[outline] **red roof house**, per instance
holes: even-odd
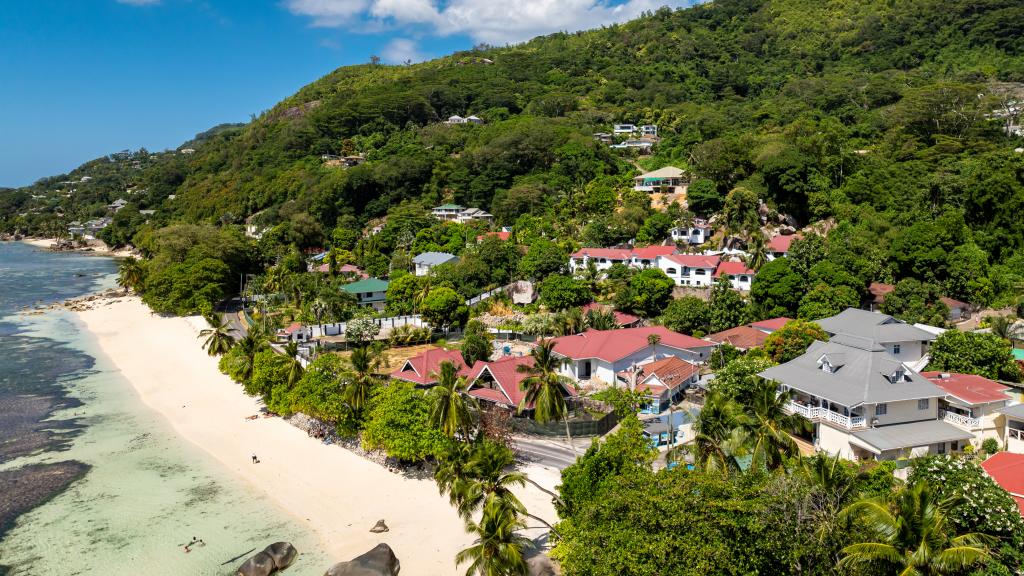
[[[516,409],[523,400],[526,394],[521,387],[522,382],[530,375],[520,371],[520,366],[532,366],[534,362],[533,356],[508,356],[498,360],[487,362],[477,362],[469,372],[467,378],[470,385],[468,394],[479,399],[490,402],[505,408]],[[566,387],[567,396],[574,396],[578,393],[570,387]],[[524,407],[530,409],[532,405]]]
[[[493,231],[480,235],[478,235],[476,239],[478,243],[482,241],[487,237],[493,236],[497,238],[502,241],[508,241],[511,236],[511,232],[501,231]]]
[[[585,316],[589,311],[593,310],[601,312],[611,311],[615,319],[616,324],[620,327],[632,327],[640,324],[640,318],[630,314],[611,309],[611,307],[599,304],[595,302],[591,302],[580,309]]]
[[[928,379],[948,394],[964,403],[971,405],[976,405],[1007,401],[1011,398],[1005,393],[1011,388],[977,375],[953,373],[945,373],[934,371],[921,372],[921,375]]]
[[[1017,454],[1006,452],[1000,452],[990,457],[981,464],[982,468],[993,480],[1013,497],[1023,517],[1024,515],[1024,454]]]
[[[363,279],[367,279],[368,275],[357,266],[350,264],[345,264],[337,268],[337,272],[340,274],[351,274]],[[317,267],[316,271],[323,273],[328,273],[330,269],[329,267],[329,263],[324,263]]]
[[[589,330],[580,334],[555,338],[554,351],[558,354],[573,360],[595,358],[612,362],[624,359],[634,353],[651,347],[647,338],[652,335],[660,336],[659,345],[680,350],[698,350],[713,346],[710,342],[674,332],[662,326],[652,326],[613,330]]]
[[[744,275],[755,276],[756,272],[748,267],[744,262],[738,261],[721,261],[718,265],[714,274],[715,278],[725,275],[735,276]]]
[[[748,325],[750,326],[770,334],[775,331],[782,328],[782,327],[793,319],[786,317],[778,317],[770,319],[752,323]]]
[[[694,254],[672,254],[668,255],[663,255],[664,259],[682,266],[694,268],[716,269],[720,262],[719,256],[714,256]]]
[[[758,329],[749,325],[745,325],[710,334],[704,339],[719,344],[729,344],[742,351],[748,350],[762,346],[768,338],[769,333]]]
[[[406,360],[401,368],[392,372],[389,377],[398,380],[410,382],[419,385],[433,385],[437,383],[436,374],[440,369],[441,364],[446,361],[451,362],[456,366],[460,375],[466,375],[470,371],[466,368],[460,350],[448,350],[440,348],[431,348]]]
[[[768,252],[770,252],[776,255],[784,255],[788,253],[792,242],[799,236],[795,235],[777,235],[769,240],[766,247]]]

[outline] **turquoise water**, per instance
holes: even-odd
[[[288,574],[320,575],[330,563],[310,529],[193,446],[177,438],[166,422],[146,407],[69,313],[54,312],[39,316],[9,315],[29,301],[65,298],[110,284],[113,264],[97,259],[37,252],[23,245],[0,244],[0,276],[9,276],[0,288],[0,311],[7,315],[0,323],[0,336],[18,349],[20,361],[0,360],[0,412],[13,404],[6,399],[35,396],[51,398],[51,412],[42,428],[54,427],[58,432],[36,443],[35,450],[0,463],[0,473],[16,474],[26,465],[74,461],[90,466],[84,476],[43,504],[19,516],[0,542],[0,562],[10,575],[80,574],[85,575],[228,575],[248,556],[277,540],[292,541],[302,554]],[[18,267],[24,260],[43,261],[50,274],[37,276]],[[44,286],[56,276],[81,280],[74,287],[51,291]],[[36,479],[27,473],[10,493],[0,494],[0,498],[14,498],[18,489],[31,490]],[[186,554],[182,547],[195,536],[207,543]],[[21,274],[20,281],[12,282],[9,277]]]

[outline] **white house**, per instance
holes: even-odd
[[[641,125],[639,128],[641,135],[645,137],[658,137],[658,130],[657,125]]]
[[[630,134],[636,131],[636,126],[632,124],[614,124],[613,127],[613,134],[617,135]]]
[[[618,373],[618,385],[624,388],[631,388],[638,392],[645,394],[645,403],[639,411],[643,414],[658,414],[667,409],[670,403],[678,401],[685,390],[699,381],[700,373],[700,366],[673,356],[648,362]]]
[[[495,218],[491,214],[478,208],[470,207],[471,208],[466,208],[459,212],[455,219],[455,221],[463,224],[475,220],[481,220],[491,222]]]
[[[687,362],[698,364],[704,363],[710,356],[716,344],[674,332],[660,326],[609,330],[589,330],[581,334],[561,337],[554,340],[554,352],[566,360],[561,370],[564,375],[577,380],[593,380],[606,384],[613,384],[620,372],[659,358],[676,357]],[[651,335],[657,335],[660,339],[653,349],[649,341]]]
[[[766,246],[766,254],[769,261],[779,258],[788,256],[791,244],[799,236],[791,235],[777,235],[769,240]]]
[[[999,410],[1006,407],[1011,399],[1006,393],[1010,388],[978,375],[935,372],[921,372],[922,375],[946,392],[946,397],[940,401],[939,418],[972,433],[974,437],[972,442],[976,448],[980,448],[983,441],[988,438],[994,438],[1002,445],[1005,440],[1003,417]]]
[[[593,262],[599,271],[606,270],[615,264],[621,264],[636,268],[644,268],[657,265],[657,259],[661,256],[676,253],[675,246],[649,246],[640,248],[582,248],[570,256],[569,267],[572,272],[588,267],[589,263]]]
[[[804,354],[787,363],[772,367],[760,373],[762,377],[777,382],[780,390],[794,393],[787,409],[792,413],[800,414],[812,422],[814,443],[818,450],[853,460],[869,459],[890,460],[903,456],[942,454],[959,451],[974,438],[972,433],[939,418],[939,406],[946,392],[890,354],[883,345],[868,338],[837,336],[828,342],[815,341]]]
[[[673,241],[678,242],[684,242],[693,245],[701,245],[708,241],[714,234],[714,228],[709,225],[706,220],[696,219],[690,227],[676,227],[670,230],[670,234]]]
[[[455,255],[443,252],[425,252],[414,257],[412,261],[415,267],[415,276],[425,276],[429,275],[432,269],[437,266],[445,263],[457,261],[458,259]]]
[[[474,115],[472,115],[465,118],[465,123],[480,125],[484,124],[484,121],[480,118]]]
[[[716,280],[722,277],[727,278],[734,289],[744,291],[750,291],[752,283],[756,275],[756,271],[752,270],[744,263],[740,261],[721,261],[715,271],[714,276]]]
[[[649,140],[644,140],[628,139],[620,143],[608,146],[613,149],[627,149],[634,148],[639,150],[644,153],[649,153],[652,148],[653,148],[654,142]]]
[[[657,257],[657,266],[663,271],[679,286],[711,286],[714,281],[714,275],[720,263],[719,256],[711,256],[688,254],[670,254]]]
[[[832,341],[840,337],[850,340],[867,340],[880,344],[894,359],[908,364],[911,368],[920,369],[927,365],[928,358],[927,354],[930,343],[936,339],[936,335],[890,316],[853,308],[848,308],[837,315],[815,321],[823,330],[833,336]]]
[[[457,115],[452,115],[444,122],[447,124],[463,124],[467,123],[467,119]]]
[[[459,215],[466,208],[460,205],[451,203],[447,203],[440,206],[434,207],[432,210],[432,215],[436,218],[443,221],[456,221]]]
[[[669,193],[675,191],[686,183],[683,170],[673,166],[667,166],[656,170],[643,174],[634,178],[634,190],[646,192],[664,192]]]

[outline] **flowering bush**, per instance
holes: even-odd
[[[1019,536],[1024,533],[1024,522],[1012,497],[985,474],[981,467],[974,462],[958,456],[934,456],[916,460],[908,477],[908,485],[923,481],[928,482],[941,498],[960,498],[959,504],[949,511],[948,517],[960,531],[980,532],[998,536]]]

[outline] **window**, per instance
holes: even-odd
[[[706,275],[706,271],[703,269],[696,269],[695,274],[698,275]]]
[[[677,269],[672,267],[670,267],[665,270],[668,275],[676,275],[677,273]]]
[[[894,344],[893,346],[892,353],[895,355],[899,355],[901,352],[901,345],[899,344]]]
[[[887,404],[882,403],[875,406],[875,416],[882,416],[887,414]]]
[[[742,282],[747,282],[748,280],[748,276],[747,276],[743,275],[745,276],[740,276],[739,280]]]
[[[918,399],[918,410],[927,410],[929,407],[930,403],[930,399],[926,398],[922,399]]]
[[[947,443],[943,442],[938,444],[938,451],[937,449],[938,454],[945,454],[946,452],[946,444]]]

